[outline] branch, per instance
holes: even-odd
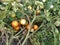
[[[30,31],[31,30],[29,29],[27,33],[26,37],[22,44],[23,45],[24,45],[27,40],[29,37],[29,35]],[[36,18],[36,17],[35,15],[31,23],[30,24],[30,28],[32,27],[31,26],[35,20]]]

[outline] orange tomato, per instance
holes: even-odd
[[[18,26],[14,28],[16,30],[14,31],[19,31],[20,27],[21,26]]]
[[[26,25],[26,29],[30,30],[28,29],[30,29],[30,25],[28,25],[30,24]]]
[[[36,30],[38,29],[38,25],[34,25],[33,27],[35,31]]]
[[[11,25],[13,26],[11,27],[17,27],[19,25],[18,21],[14,20],[16,21],[12,21]]]

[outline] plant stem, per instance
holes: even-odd
[[[31,30],[29,29],[26,36],[24,41],[23,41],[22,45],[24,45],[27,40],[29,37],[29,35],[30,31]],[[31,23],[30,24],[30,28],[32,27],[31,26],[35,20],[36,18],[36,17],[35,15]]]
[[[7,36],[6,41],[6,45],[9,45],[8,38]]]
[[[13,36],[16,36],[22,32],[25,28],[24,29],[20,29],[22,30],[20,31],[16,34]]]
[[[54,37],[54,45],[56,45],[57,41],[56,43],[57,38],[56,40],[56,35],[54,31],[54,25],[52,25],[52,30]]]
[[[9,45],[8,39],[8,35],[5,31],[6,39],[6,45]]]
[[[27,39],[28,39],[29,33],[31,31],[28,31],[28,32],[25,39],[22,44],[23,45],[24,45]]]

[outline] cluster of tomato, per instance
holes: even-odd
[[[21,24],[22,26],[26,26],[26,29],[29,30],[30,29],[30,25],[28,24],[27,23],[26,19],[20,19],[19,23],[17,20],[12,21],[11,24],[14,30],[15,28],[15,31],[19,31],[20,29]],[[33,28],[31,29],[37,30],[38,29],[38,25],[33,25]]]
[[[36,15],[39,15],[40,14],[40,10],[38,8],[36,11]],[[34,9],[32,7],[32,6],[29,5],[28,8],[30,10]]]
[[[13,28],[17,31],[21,30],[20,29],[21,24],[22,26],[26,26],[26,29],[29,30],[30,28],[30,24],[27,23],[26,19],[20,19],[19,23],[17,20],[12,21],[11,24]],[[34,24],[36,25],[32,25],[34,26],[30,29],[32,30],[33,28],[34,31],[38,29],[38,25]],[[40,10],[36,10],[36,15],[40,14]],[[28,6],[28,9],[31,10],[32,10],[32,6]],[[12,15],[12,17],[15,17],[15,15]]]

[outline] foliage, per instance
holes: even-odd
[[[3,38],[3,36],[6,36],[6,40],[5,38],[6,42],[5,40],[6,45],[15,45],[11,42],[13,42],[15,38],[16,42],[16,45],[20,45],[18,44],[25,45],[30,45],[28,44],[33,45],[60,45],[60,0],[15,0],[17,1],[13,0],[14,1],[8,0],[1,0],[0,5],[0,35],[1,33],[0,38]],[[29,30],[26,29],[26,25],[22,26],[21,24],[19,31],[17,31],[12,27],[11,22],[15,20],[17,20],[19,23],[20,19],[25,19],[26,20],[29,25],[30,23],[30,26]],[[33,25],[36,25],[34,24],[38,25],[39,28],[37,30],[33,31],[34,29],[32,31],[31,27],[32,29]],[[36,11],[39,10],[38,12]]]

